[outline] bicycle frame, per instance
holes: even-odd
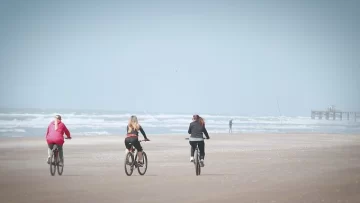
[[[137,169],[140,175],[144,175],[146,173],[147,169],[147,165],[148,161],[147,160],[147,156],[145,152],[143,151],[142,151],[144,162],[142,166],[138,165],[137,156],[138,151],[137,151],[133,145],[131,147],[126,154],[124,163],[125,173],[129,176],[131,176],[133,172],[134,168],[138,168]],[[128,162],[127,157],[130,155],[132,162]],[[129,172],[127,169],[127,165],[131,166],[130,167]],[[143,171],[142,173],[140,168],[144,168],[144,173]],[[140,143],[143,140],[139,140]]]
[[[51,151],[51,156],[52,158],[50,160],[50,173],[53,177],[55,175],[56,171],[57,171],[59,175],[62,175],[63,170],[63,166],[61,166],[59,165],[60,161],[59,149],[58,148],[55,144],[53,148]],[[60,169],[61,167],[61,171]]]
[[[194,162],[193,162],[195,167],[196,175],[199,176],[201,172],[200,159],[200,150],[197,144],[195,149],[194,156]],[[189,140],[189,138],[185,138],[188,140]]]

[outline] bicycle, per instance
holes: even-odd
[[[194,161],[193,161],[195,168],[196,175],[199,176],[201,173],[201,167],[202,167],[200,163],[200,151],[198,147],[198,145],[197,145],[194,152]],[[189,138],[186,138],[186,140],[189,140]],[[206,139],[205,137],[204,140]]]
[[[61,176],[63,172],[64,164],[61,164],[60,166],[60,162],[61,162],[59,154],[58,145],[54,144],[52,149],[51,151],[50,166],[50,173],[53,177],[55,174],[57,169],[58,175],[60,175]],[[70,138],[64,138],[67,139],[72,139]],[[64,163],[64,160],[63,161]]]
[[[130,149],[125,156],[124,165],[125,172],[127,176],[131,176],[133,172],[134,168],[137,168],[138,172],[140,175],[144,175],[146,173],[148,164],[147,156],[143,149],[142,153],[143,157],[143,163],[141,167],[136,160],[137,160],[137,153],[136,153],[134,158],[134,155],[135,151],[138,152],[132,144]],[[147,140],[139,140],[139,142],[145,141]],[[128,171],[127,166],[129,166],[129,170]],[[143,172],[142,170],[143,168]]]

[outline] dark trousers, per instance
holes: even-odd
[[[195,151],[197,145],[200,151],[200,159],[204,159],[205,155],[205,142],[203,141],[189,141],[189,143],[191,146],[191,155],[193,158],[194,154]]]
[[[65,159],[63,157],[63,146],[57,145],[58,147],[59,155],[61,160]],[[48,144],[48,148],[52,150],[52,149],[55,144]]]
[[[140,142],[138,141],[138,137],[134,137],[136,136],[132,137],[129,137],[125,138],[125,139],[124,143],[126,148],[129,150],[131,147],[132,144],[139,153],[140,151],[141,153],[142,149]]]

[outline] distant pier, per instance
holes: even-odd
[[[318,118],[319,119],[334,120],[338,120],[336,119],[343,120],[353,120],[355,121],[360,120],[360,112],[345,112],[336,110],[332,107],[325,111],[321,111],[313,110],[311,112],[311,118],[314,119]]]

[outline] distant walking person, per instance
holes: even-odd
[[[232,133],[232,123],[233,119],[230,119],[229,122],[229,133]]]

